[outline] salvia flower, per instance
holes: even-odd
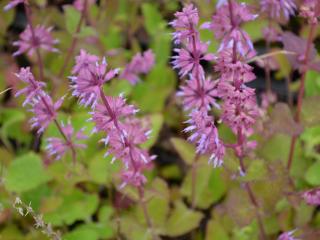
[[[23,82],[27,84],[28,85],[24,88],[16,92],[15,96],[17,97],[18,96],[23,94],[27,97],[26,98],[24,102],[23,105],[25,105],[28,103],[30,104],[33,98],[36,98],[34,97],[44,95],[43,86],[44,88],[46,84],[44,82],[36,81],[33,75],[30,70],[30,67],[26,67],[28,68],[21,68],[19,72],[20,73],[16,73],[17,78]]]
[[[209,29],[215,34],[216,38],[222,40],[219,50],[221,50],[227,47],[233,46],[233,42],[237,42],[237,51],[243,55],[249,54],[250,52],[251,55],[255,54],[251,40],[249,36],[246,32],[241,29],[241,25],[245,22],[254,20],[257,16],[251,12],[248,6],[244,3],[239,4],[235,1],[232,1],[232,9],[234,15],[230,16],[229,5],[228,3],[222,4],[217,10],[216,14],[212,16],[212,21],[209,23],[204,23],[201,27]]]
[[[146,177],[142,174],[140,172],[134,171],[130,171],[130,170],[128,171],[122,171],[121,175],[122,183],[119,188],[121,189],[125,187],[125,186],[129,184],[138,187],[143,186],[147,181]]]
[[[13,44],[14,46],[18,46],[19,48],[13,55],[15,56],[20,55],[26,52],[30,55],[34,53],[37,48],[41,48],[47,51],[53,52],[57,52],[59,50],[53,47],[53,46],[59,42],[58,40],[53,38],[51,34],[51,32],[53,28],[51,27],[47,28],[43,26],[36,26],[33,30],[30,25],[27,25],[26,29],[20,34],[20,38],[19,40],[14,42]]]
[[[222,165],[225,152],[224,146],[222,142],[220,142],[217,129],[214,124],[213,117],[208,115],[206,111],[201,111],[193,110],[190,115],[190,119],[186,122],[190,125],[183,130],[186,132],[192,132],[192,135],[187,139],[190,141],[196,143],[197,149],[197,153],[202,154],[209,154],[210,156],[209,163],[212,163],[214,167],[218,167]]]
[[[25,0],[11,0],[4,8],[5,11],[7,11],[15,7],[19,4],[21,3],[25,3],[27,1]]]
[[[296,5],[294,0],[261,0],[260,5],[261,3],[261,11],[266,13],[270,19],[276,19],[280,20],[282,16],[283,16],[286,21],[290,18],[290,15],[294,15],[296,9]]]
[[[320,206],[320,188],[317,188],[313,189],[306,191],[302,194],[302,196],[306,203],[308,203],[310,205]]]
[[[72,70],[72,74],[79,74],[81,73],[86,74],[90,74],[90,73],[95,71],[96,69],[96,63],[97,63],[99,59],[98,57],[94,55],[88,54],[85,50],[81,49],[80,51],[80,55],[76,56],[76,63]]]
[[[285,232],[280,235],[277,240],[299,240],[293,236],[293,235],[295,231],[294,229],[293,231]]]
[[[178,53],[178,54],[179,55],[171,57],[175,60],[171,61],[174,67],[180,69],[179,73],[182,77],[186,75],[191,72],[194,72],[195,75],[197,75],[196,70],[197,69],[199,75],[203,76],[204,72],[202,67],[199,63],[200,60],[203,60],[210,61],[214,59],[214,55],[209,53],[207,53],[209,43],[204,43],[199,41],[195,41],[195,43],[191,43],[189,42],[186,46],[186,48],[177,49],[173,50]]]
[[[146,51],[142,53],[144,54],[138,53],[137,53],[132,59],[130,63],[126,66],[124,70],[119,77],[128,80],[131,84],[135,84],[140,80],[139,75],[140,74],[145,74],[149,72],[152,68],[153,67],[155,62],[155,58],[154,54],[151,49]]]
[[[197,109],[201,109],[203,108],[207,110],[210,110],[212,106],[219,108],[215,98],[218,96],[217,92],[216,83],[210,79],[209,78],[202,81],[200,82],[202,82],[201,86],[198,86],[199,82],[199,80],[195,79],[192,74],[191,76],[190,74],[191,79],[187,80],[185,84],[180,87],[180,91],[178,93],[177,91],[177,96],[182,97],[185,110]]]
[[[176,44],[180,44],[179,43],[195,34],[194,27],[194,26],[198,25],[199,19],[198,11],[192,4],[188,4],[190,5],[186,5],[183,9],[182,12],[176,12],[175,15],[175,20],[174,20],[169,24],[177,30],[173,33],[173,38]]]
[[[32,107],[31,112],[33,112],[34,116],[30,119],[31,127],[34,128],[38,129],[39,134],[43,132],[54,119],[56,119],[57,113],[57,111],[61,106],[63,102],[63,98],[61,98],[56,102],[54,103],[49,95],[45,94],[44,96],[38,96],[31,101]]]
[[[73,126],[69,123],[67,125],[61,124],[61,128],[64,134],[67,139],[58,138],[56,137],[52,137],[47,139],[47,144],[46,149],[50,156],[55,156],[57,160],[61,159],[64,154],[69,150],[71,149],[71,147],[78,149],[82,149],[86,148],[86,144],[84,144],[80,142],[84,140],[88,138],[87,137],[84,133],[84,129],[80,129],[78,132],[74,132]]]
[[[80,104],[86,106],[90,106],[94,108],[100,95],[100,89],[103,84],[107,82],[113,78],[119,73],[119,69],[114,69],[107,72],[107,68],[108,64],[104,58],[101,63],[96,63],[93,70],[89,69],[91,67],[90,63],[87,70],[79,70],[79,72],[75,66],[74,71],[79,75],[70,77],[72,83],[71,87],[73,91],[72,95],[78,97],[80,100]],[[76,57],[77,65],[83,63],[83,59],[79,57]],[[91,60],[95,57],[91,56]]]
[[[114,124],[115,120],[117,122],[130,116],[134,115],[138,110],[132,105],[127,105],[126,101],[122,95],[118,97],[105,96],[110,106],[111,113],[106,109],[105,105],[104,105],[100,103],[97,104],[95,109],[91,112],[92,116],[91,120],[96,124],[94,131],[97,131],[97,129],[107,131],[115,127]]]

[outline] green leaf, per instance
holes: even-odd
[[[80,12],[76,10],[73,6],[67,6],[69,5],[65,6],[64,5],[65,17],[66,28],[68,32],[69,33],[73,35],[76,31],[77,26],[80,20]]]
[[[206,240],[229,240],[228,234],[226,230],[225,230],[223,226],[219,221],[215,220],[210,220],[207,225],[206,232]]]
[[[93,194],[88,194],[76,189],[75,188],[72,192],[68,192],[68,194],[64,196],[63,200],[53,209],[45,214],[44,217],[45,221],[52,223],[53,226],[61,226],[65,224],[72,224],[78,220],[85,220],[93,214],[96,210],[98,206],[98,199],[97,195]]]
[[[185,234],[198,227],[202,218],[203,218],[203,214],[201,213],[187,208],[182,202],[178,201],[179,202],[175,202],[175,207],[168,219],[167,221],[166,228],[166,235],[173,237],[179,236]]]
[[[142,146],[142,147],[147,148],[149,148],[153,146],[158,138],[159,134],[163,124],[163,115],[161,114],[155,113],[157,114],[153,114],[150,116],[146,116],[146,119],[151,121],[150,122],[152,132],[150,135],[150,137],[147,142],[145,142]]]
[[[194,146],[192,144],[181,138],[171,138],[170,140],[174,147],[177,152],[182,159],[183,160],[184,160],[186,164],[191,165],[195,159],[195,157],[196,155]]]
[[[166,26],[166,22],[163,19],[161,14],[157,8],[156,4],[146,3],[145,2],[142,6],[142,12],[144,17],[144,21],[145,27],[147,31],[150,35],[156,35],[159,30],[164,28]]]
[[[63,240],[93,240],[104,239],[108,238],[108,239],[113,236],[113,229],[109,226],[104,224],[98,223],[88,223],[90,224],[85,224],[78,227],[74,230],[68,233],[63,236]]]
[[[318,161],[314,163],[314,164],[309,167],[305,175],[305,178],[308,183],[314,186],[320,185],[320,162]]]
[[[41,160],[39,156],[33,153],[29,153],[15,159],[8,167],[5,185],[8,191],[14,191],[19,193],[27,191],[33,189],[46,182],[50,179],[43,168]]]
[[[301,116],[304,126],[309,127],[314,126],[318,124],[320,124],[320,107],[319,103],[320,99],[320,96],[311,96],[313,97],[308,97],[303,100]]]
[[[268,172],[267,167],[264,161],[262,160],[251,160],[248,168],[247,173],[245,176],[241,177],[242,180],[247,181],[251,181],[256,180],[254,181],[261,180],[265,180],[267,176]]]
[[[315,95],[320,95],[320,75],[318,72],[314,71],[308,71],[306,75],[305,90],[306,97],[317,96]]]

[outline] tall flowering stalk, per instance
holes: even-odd
[[[150,220],[144,200],[144,186],[147,180],[143,173],[145,169],[149,168],[152,161],[156,157],[149,154],[147,150],[141,148],[140,145],[148,140],[151,131],[145,127],[139,119],[134,116],[138,111],[134,106],[128,104],[122,95],[116,97],[104,95],[103,85],[115,77],[118,73],[120,69],[115,69],[107,70],[108,65],[104,57],[99,63],[99,58],[94,55],[88,54],[82,49],[81,54],[76,57],[76,64],[72,71],[74,75],[70,77],[71,81],[71,87],[74,96],[78,97],[80,104],[91,108],[91,119],[95,124],[94,132],[98,131],[103,132],[107,136],[101,140],[109,147],[105,155],[113,155],[112,162],[117,159],[122,161],[124,167],[121,173],[122,183],[120,189],[129,184],[137,188],[142,208],[148,225],[152,232],[153,238],[157,239],[156,235],[153,231],[151,219]]]
[[[310,27],[308,37],[306,43],[302,41],[299,42],[298,49],[296,46],[293,50],[297,53],[295,57],[290,59],[293,65],[299,68],[301,74],[300,85],[298,94],[297,107],[295,115],[295,120],[298,124],[300,122],[300,118],[302,107],[303,98],[305,89],[305,81],[307,72],[312,66],[312,62],[315,56],[313,49],[314,47],[312,42],[318,25],[318,20],[320,16],[320,2],[317,0],[305,0],[302,5],[300,9],[300,15],[308,20]],[[294,154],[297,138],[297,136],[292,136],[291,141],[289,154],[287,163],[287,167],[288,171],[290,171]]]
[[[180,69],[179,73],[181,77],[189,75],[189,78],[178,93],[183,99],[184,109],[191,112],[190,119],[186,122],[190,125],[184,131],[193,133],[188,139],[197,145],[197,154],[210,154],[209,162],[213,163],[214,167],[222,166],[226,146],[232,148],[239,159],[241,174],[246,174],[246,169],[243,160],[248,151],[255,147],[255,142],[247,140],[253,131],[252,126],[259,114],[254,89],[249,88],[245,84],[255,79],[252,68],[245,62],[256,54],[248,34],[240,28],[242,23],[256,18],[245,4],[239,4],[234,1],[219,1],[217,12],[212,18],[212,22],[203,24],[202,28],[207,28],[213,31],[217,39],[222,40],[217,56],[207,53],[208,43],[201,42],[199,33],[196,29],[199,20],[198,11],[191,4],[184,7],[182,11],[175,14],[176,19],[171,24],[176,30],[173,37],[176,44],[181,44],[183,48],[174,50],[179,54],[173,58],[173,66]],[[230,127],[237,137],[237,144],[225,144],[219,138],[213,117],[208,112],[213,106],[220,108],[216,102],[216,98],[222,99],[222,111],[221,120]],[[220,78],[215,82],[206,77],[199,60],[216,60],[215,71],[220,73]],[[259,210],[258,203],[249,184],[245,185],[252,203],[256,209],[262,240],[266,238]]]

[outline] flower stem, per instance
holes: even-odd
[[[307,41],[307,44],[304,55],[304,59],[302,69],[302,73],[301,77],[299,90],[298,95],[297,110],[295,116],[295,120],[298,124],[300,122],[300,118],[301,114],[303,99],[305,88],[305,82],[306,76],[308,69],[308,64],[310,53],[311,51],[313,38],[316,30],[317,24],[315,23],[316,24],[312,24],[309,33]],[[294,153],[297,137],[298,136],[292,136],[291,141],[289,154],[287,164],[287,170],[290,171],[292,164]]]

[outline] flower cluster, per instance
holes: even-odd
[[[294,229],[293,231],[285,232],[280,235],[277,240],[299,240],[293,236],[293,235],[295,231]]]
[[[28,25],[24,31],[20,34],[20,39],[17,41],[13,42],[13,45],[19,47],[19,48],[13,55],[15,56],[20,55],[26,52],[29,54],[27,55],[31,55],[37,50],[35,49],[41,48],[47,51],[56,52],[59,50],[53,47],[53,46],[59,42],[58,40],[53,38],[51,34],[51,32],[53,28],[51,27],[47,28],[43,26],[37,26],[34,28],[30,25]]]
[[[100,63],[98,57],[88,54],[82,49],[80,54],[76,59],[76,64],[72,71],[74,75],[69,78],[72,80],[71,87],[73,91],[73,95],[78,97],[81,105],[91,106],[92,111],[90,120],[95,123],[95,127],[94,132],[101,131],[107,135],[101,140],[108,146],[108,150],[105,155],[113,155],[112,161],[118,159],[122,161],[125,167],[121,174],[122,180],[121,188],[128,184],[140,187],[147,181],[143,174],[143,170],[147,168],[155,157],[149,155],[148,151],[140,147],[149,137],[150,131],[145,127],[141,121],[134,116],[138,110],[133,106],[127,104],[123,96],[106,96],[103,91],[103,84],[115,77],[118,72],[117,69],[107,71],[107,64],[104,58]]]
[[[266,13],[270,19],[275,19],[280,20],[282,16],[286,21],[288,21],[290,17],[290,15],[294,15],[296,8],[295,1],[293,0],[261,0],[261,11]]]
[[[182,98],[184,109],[188,111],[192,110],[190,114],[190,119],[185,122],[189,125],[183,131],[192,133],[188,140],[195,143],[197,147],[197,154],[206,154],[210,155],[209,163],[211,163],[216,167],[222,165],[225,150],[222,142],[220,141],[213,117],[208,114],[212,106],[219,107],[215,99],[218,96],[216,83],[209,78],[206,78],[204,70],[199,61],[204,60],[209,61],[214,60],[214,55],[207,53],[209,43],[205,43],[200,40],[198,28],[199,17],[197,9],[191,4],[184,7],[182,11],[175,13],[175,19],[170,23],[176,30],[173,35],[174,42],[178,44],[182,43],[182,48],[175,49],[177,55],[173,57],[172,63],[174,68],[179,70],[179,74],[182,79],[185,75],[190,77],[180,88],[177,95]]]
[[[81,144],[74,144],[71,137],[73,130],[71,125],[69,123],[66,127],[58,125],[57,120],[56,122],[58,108],[59,109],[63,102],[63,98],[61,98],[55,102],[53,102],[52,98],[44,91],[45,83],[40,81],[36,81],[28,66],[27,68],[21,68],[18,74],[16,74],[17,78],[27,85],[26,87],[16,93],[15,96],[25,95],[25,100],[23,103],[24,106],[29,106],[32,108],[29,110],[34,116],[30,120],[31,127],[37,129],[37,133],[39,134],[43,133],[50,123],[54,122],[57,126],[61,134],[64,139],[54,138],[49,138],[47,148],[49,155],[56,155],[59,160],[65,152],[70,148],[73,152],[75,147],[79,148],[83,148],[85,146]],[[83,135],[78,133],[76,137],[78,139],[84,139]]]
[[[319,16],[320,18],[320,2],[317,0],[304,0],[302,5],[300,9],[300,15],[303,17],[307,18],[310,24],[316,24],[318,21]]]
[[[130,63],[126,66],[124,70],[119,77],[127,80],[133,85],[137,83],[140,79],[139,78],[139,74],[145,74],[149,72],[153,66],[155,61],[155,58],[153,53],[152,50],[148,50],[142,53],[137,53],[132,59]]]
[[[306,201],[305,202],[311,205],[320,206],[320,188],[317,188],[313,189],[306,191],[302,194],[302,198]]]

